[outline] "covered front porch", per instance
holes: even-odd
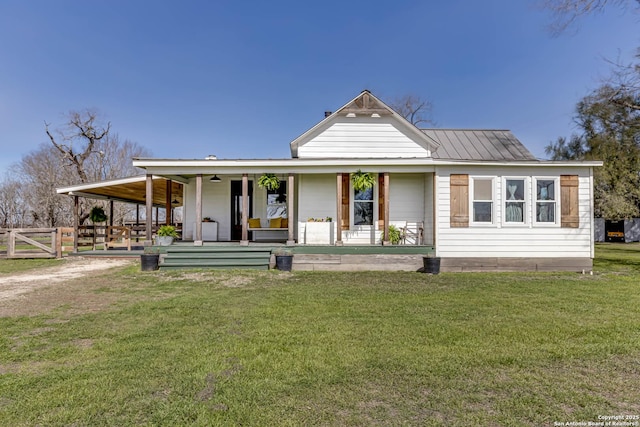
[[[141,159],[133,163],[149,172],[148,176],[161,176],[167,179],[179,179],[184,186],[183,238],[198,246],[208,241],[236,241],[243,245],[260,241],[267,242],[274,241],[295,245],[321,244],[336,245],[389,245],[389,227],[402,230],[401,244],[434,245],[435,200],[434,167],[430,160],[418,159],[399,161],[391,165],[389,160],[370,159],[354,161],[338,159],[326,160],[283,159],[277,160],[173,160]],[[373,177],[374,183],[367,191],[356,191],[350,177],[361,170]],[[263,188],[257,183],[266,175],[274,175],[281,185],[277,191]],[[151,193],[145,196],[152,199],[155,194]]]
[[[380,165],[373,161],[368,172],[375,180],[370,189],[358,192],[352,185],[350,165],[313,165],[295,160],[282,160],[277,168],[257,160],[241,168],[232,161],[207,161],[207,167],[182,168],[182,174],[170,173],[166,170],[154,170],[153,174],[100,183],[89,184],[60,189],[59,193],[74,196],[76,241],[81,240],[85,226],[78,225],[78,197],[135,203],[137,212],[135,224],[106,224],[103,233],[112,236],[104,246],[151,246],[156,229],[163,224],[178,225],[182,241],[199,247],[208,242],[236,242],[245,247],[252,242],[283,243],[290,245],[370,245],[375,246],[391,244],[390,227],[400,232],[399,245],[434,245],[434,174],[423,166],[387,167],[387,171],[380,171]],[[281,181],[278,190],[261,189],[257,183],[263,174],[273,174]],[[177,206],[183,208],[178,222],[174,221],[172,213]],[[159,222],[158,208],[167,213]]]

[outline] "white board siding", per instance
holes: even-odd
[[[202,187],[202,217],[209,217],[218,222],[218,241],[230,241],[230,182],[229,178],[223,178],[221,183],[213,183],[203,178]],[[183,223],[183,238],[188,239],[194,239],[195,210],[196,190],[195,178],[192,178],[189,183],[184,186],[185,205]]]
[[[325,129],[321,130],[298,148],[298,158],[330,158],[334,157],[347,158],[403,158],[430,157],[430,152],[409,136],[398,128],[396,124],[386,117],[368,119],[356,118],[342,118]]]
[[[527,257],[546,258],[579,257],[591,258],[591,245],[592,233],[591,226],[590,177],[588,168],[565,169],[553,168],[510,168],[497,168],[438,168],[437,192],[439,198],[437,206],[437,254],[441,257],[503,257],[508,258]],[[515,226],[502,224],[502,189],[503,177],[526,177],[530,180],[534,177],[558,177],[562,174],[579,175],[579,206],[580,224],[579,228],[562,228],[558,225],[551,226],[532,224],[534,196],[527,199],[527,224]],[[450,177],[451,173],[467,173],[471,176],[496,176],[494,220],[494,225],[471,225],[467,228],[450,228]],[[558,207],[557,211],[558,221],[560,213],[560,192],[558,187],[557,199]]]
[[[425,194],[424,185],[424,174],[389,174],[389,209],[390,221],[424,222],[425,217],[424,212],[425,205],[423,198]]]
[[[336,174],[308,174],[306,175],[299,175],[297,179],[298,189],[298,202],[297,200],[298,212],[297,216],[299,222],[304,222],[311,218],[323,218],[330,217],[337,222],[336,213]],[[304,228],[298,228],[298,241],[302,243],[305,239],[304,234]]]

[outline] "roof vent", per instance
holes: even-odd
[[[326,111],[325,110],[324,115],[325,118],[330,116],[333,113],[330,111]]]
[[[209,155],[205,157],[205,160],[217,160],[217,156],[215,155]]]

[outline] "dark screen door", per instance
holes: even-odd
[[[239,241],[242,237],[242,181],[231,181],[231,241]],[[248,181],[248,190],[249,210],[247,214],[248,219],[252,216],[253,208],[252,198],[253,188],[253,181]],[[249,238],[251,240],[250,235]]]

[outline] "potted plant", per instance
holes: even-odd
[[[141,271],[151,271],[158,270],[159,266],[160,249],[158,247],[150,246],[146,246],[143,251],[143,254],[141,254]]]
[[[364,191],[372,187],[375,183],[375,177],[373,173],[367,172],[362,172],[359,168],[356,172],[351,174],[351,182],[353,187],[356,192]]]
[[[277,249],[273,252],[276,260],[276,269],[283,271],[291,271],[292,267],[292,263],[293,255],[292,251],[289,249]]]
[[[392,244],[396,245],[400,243],[401,239],[401,231],[395,225],[391,224],[390,226],[389,224],[389,230],[388,237],[384,240],[388,240]]]
[[[168,246],[172,244],[174,239],[178,237],[178,234],[174,226],[168,225],[162,225],[158,230],[156,238],[156,244],[160,246]]]
[[[433,274],[439,274],[440,270],[440,264],[441,258],[436,256],[433,254],[429,254],[423,257],[423,272]]]
[[[280,186],[280,180],[275,174],[271,173],[264,173],[258,180],[258,184],[260,188],[264,188],[268,190],[273,191],[277,190]]]
[[[207,216],[208,217],[204,217],[202,220],[202,222],[214,222],[216,221],[212,220],[212,218]]]

